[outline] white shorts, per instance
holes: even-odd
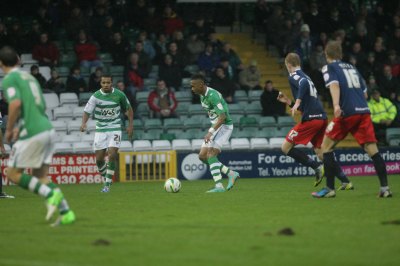
[[[111,131],[109,132],[95,132],[94,141],[93,147],[95,151],[97,150],[101,150],[106,149],[110,147],[114,147],[119,148],[121,143],[121,138],[122,132],[120,131]]]
[[[54,148],[55,133],[54,129],[53,129],[38,134],[30,138],[22,140],[19,140],[13,145],[8,162],[8,167],[24,169],[27,168],[31,168],[36,169],[42,167],[43,164],[52,164],[52,157],[54,153],[55,147]]]
[[[215,149],[221,150],[222,146],[228,141],[232,133],[233,129],[233,125],[227,125],[223,124],[212,134],[211,141],[208,143],[203,142],[201,147],[204,148],[204,147],[211,148],[217,148]]]

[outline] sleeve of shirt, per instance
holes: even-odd
[[[8,103],[10,103],[15,100],[20,99],[21,99],[21,96],[19,91],[18,88],[11,84],[10,80],[9,79],[5,79],[3,82],[4,95]]]
[[[96,100],[94,96],[91,96],[84,109],[84,112],[90,115],[91,114],[92,114],[96,106]]]
[[[215,107],[214,109],[216,113],[217,114],[219,115],[226,112],[222,103],[221,98],[217,93],[216,95],[215,95],[211,98],[211,102]]]
[[[304,97],[309,90],[309,84],[305,78],[302,78],[299,82],[299,87],[298,92],[296,96],[296,100],[297,99],[303,100]]]
[[[324,77],[325,85],[328,89],[329,87],[332,83],[339,83],[337,75],[332,65],[325,65],[322,69],[323,79]]]
[[[131,105],[128,99],[124,93],[123,96],[121,100],[121,108],[123,111],[124,112],[130,109],[131,109]]]

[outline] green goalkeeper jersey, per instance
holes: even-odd
[[[220,114],[225,113],[226,117],[224,124],[229,125],[233,125],[232,120],[230,117],[228,106],[226,102],[220,93],[214,89],[207,87],[207,88],[206,92],[204,96],[202,94],[200,97],[202,107],[207,111],[209,117],[212,124],[216,123]]]
[[[131,108],[129,101],[124,93],[117,89],[113,88],[112,92],[108,93],[104,93],[101,89],[95,92],[90,98],[84,110],[87,114],[92,115],[96,121],[96,132],[121,131],[121,111],[125,112]]]
[[[9,104],[16,100],[21,100],[21,111],[19,123],[19,139],[26,139],[48,130],[52,129],[52,125],[45,112],[46,106],[40,85],[34,77],[28,73],[17,68],[13,68],[4,78],[2,84],[6,99]]]

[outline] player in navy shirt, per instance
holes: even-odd
[[[312,81],[300,68],[300,57],[295,53],[289,53],[285,59],[285,64],[289,73],[289,81],[293,96],[296,100],[293,106],[291,100],[281,92],[277,98],[282,102],[292,106],[292,116],[298,110],[302,112],[302,120],[289,131],[281,147],[283,152],[297,161],[297,162],[314,169],[316,176],[316,180],[313,186],[317,186],[321,182],[324,175],[324,168],[320,163],[312,159],[305,153],[294,146],[301,144],[306,145],[311,142],[318,157],[322,160],[321,146],[323,139],[325,129],[327,125],[327,116],[318,97],[317,91]],[[337,177],[345,184],[351,183],[341,170]]]
[[[366,100],[366,92],[367,88],[363,79],[355,67],[352,65],[341,61],[342,55],[342,50],[341,43],[333,41],[328,43],[325,49],[325,54],[327,59],[328,65],[322,69],[325,82],[331,93],[334,109],[334,120],[328,125],[322,146],[323,158],[324,166],[327,179],[327,187],[318,192],[313,192],[312,195],[319,198],[324,197],[335,197],[335,193],[334,178],[336,169],[334,167],[336,160],[334,155],[333,148],[350,133],[371,157],[380,181],[380,186],[379,197],[392,197],[391,191],[389,190],[385,163],[377,148],[375,134],[368,106]]]

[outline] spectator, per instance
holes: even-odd
[[[154,60],[156,64],[159,64],[163,62],[164,58],[164,57],[167,53],[168,50],[167,41],[165,34],[161,33],[157,35],[159,36],[158,37],[157,40],[154,45],[155,50],[156,52],[156,56]]]
[[[111,45],[113,41],[113,33],[117,30],[115,26],[114,25],[114,19],[110,16],[106,16],[105,19],[104,23],[98,30],[98,36],[96,39],[100,45],[102,51],[106,51],[109,50]]]
[[[139,61],[139,56],[138,54],[134,52],[129,55],[128,63],[127,64],[124,71],[125,83],[127,85],[129,93],[130,93],[134,96],[136,95],[136,91],[141,91],[144,89],[143,84],[143,78],[145,74],[145,70],[140,66]]]
[[[171,55],[173,60],[173,64],[176,64],[183,72],[184,67],[187,65],[186,60],[185,54],[179,48],[176,42],[173,41],[169,43],[168,48],[168,54],[170,54]]]
[[[219,64],[219,56],[213,51],[213,47],[211,44],[207,44],[206,47],[205,52],[201,53],[198,59],[198,65],[200,69],[201,70],[205,71],[206,75],[210,75],[215,69]]]
[[[196,63],[199,56],[201,52],[203,52],[205,48],[205,43],[201,40],[198,37],[196,33],[192,33],[186,43],[186,48],[188,52],[188,62],[189,64],[193,64]]]
[[[66,86],[66,91],[69,92],[73,92],[77,94],[79,94],[81,92],[86,92],[87,90],[87,85],[84,79],[81,75],[80,68],[79,66],[75,66],[71,68],[70,74],[67,79]]]
[[[233,82],[226,76],[224,71],[221,67],[217,67],[214,75],[212,79],[211,78],[210,86],[220,92],[227,103],[233,103],[235,102],[234,97],[235,92],[237,87],[237,85]]]
[[[163,27],[161,18],[155,13],[156,9],[155,7],[150,5],[150,6],[147,7],[147,17],[146,15],[143,21],[143,29],[144,29],[151,34],[157,34],[161,32]]]
[[[76,6],[72,10],[70,17],[68,19],[66,25],[65,23],[65,28],[68,35],[69,39],[75,39],[76,33],[82,30],[83,29],[86,31],[88,29],[88,25],[89,25],[87,17],[83,15],[83,14],[80,8]]]
[[[356,66],[358,69],[360,64],[361,65],[363,65],[366,60],[366,56],[363,51],[360,43],[358,42],[354,42],[352,46],[351,53],[350,51],[350,56],[356,57],[355,58],[359,65]]]
[[[143,46],[143,51],[147,54],[151,61],[152,60],[153,60],[156,54],[156,52],[151,41],[148,39],[147,32],[145,31],[141,31],[139,35],[139,40],[142,42]]]
[[[130,12],[129,17],[130,26],[132,27],[139,28],[143,28],[144,26],[144,22],[146,18],[148,5],[145,0],[136,0],[133,6],[128,7]],[[134,1],[130,1],[128,2],[132,2]]]
[[[399,90],[400,86],[399,80],[392,75],[392,71],[391,66],[387,65],[385,65],[383,69],[383,73],[378,81],[378,84],[380,88],[380,92],[383,98],[388,98],[393,101],[395,100],[396,95],[396,91]]]
[[[386,48],[385,48],[383,43],[383,39],[379,38],[378,37],[375,41],[373,51],[375,54],[376,60],[379,62],[384,62],[386,59]]]
[[[166,118],[177,117],[175,110],[177,107],[178,103],[173,92],[167,87],[165,82],[160,78],[157,82],[157,86],[149,95],[148,100],[148,104],[153,114],[153,117],[160,118]]]
[[[310,33],[310,29],[308,25],[304,23],[301,27],[300,32],[300,36],[297,42],[296,49],[297,55],[298,53],[300,57],[303,65],[302,64],[302,69],[306,72],[308,72],[310,68],[310,60],[311,54],[313,50],[313,44],[311,40]]]
[[[183,32],[181,31],[174,31],[172,35],[171,42],[175,42],[177,44],[178,48],[178,50],[182,52],[182,53],[186,55],[186,42],[184,38]]]
[[[159,78],[165,81],[167,86],[167,87],[172,88],[178,91],[180,87],[182,82],[182,72],[178,65],[173,63],[173,60],[171,55],[167,54],[168,55],[165,55],[164,61],[159,67]]]
[[[213,51],[218,54],[221,51],[223,44],[217,37],[216,33],[215,32],[211,32],[208,36],[207,44],[211,44],[212,48],[213,46]]]
[[[94,39],[99,42],[102,47],[103,43],[103,40],[102,40],[105,35],[102,34],[102,31],[105,30],[106,26],[105,27],[107,17],[106,10],[105,6],[101,4],[97,4],[94,8],[94,13],[90,20],[91,32],[90,32]],[[111,35],[107,35],[108,37]]]
[[[324,20],[323,15],[319,12],[317,3],[316,2],[312,2],[310,5],[310,7],[309,12],[305,13],[304,18],[305,23],[306,23],[310,26],[310,30],[315,34],[320,34],[324,28],[323,24]]]
[[[75,52],[77,56],[78,61],[82,67],[87,67],[87,68],[103,66],[100,60],[98,60],[97,55],[97,49],[96,45],[89,41],[87,37],[86,33],[84,30],[80,30],[82,31],[79,31],[79,40],[77,44],[75,46]]]
[[[371,118],[373,123],[377,138],[383,143],[385,139],[385,129],[391,127],[399,125],[395,121],[395,117],[396,119],[397,112],[396,108],[390,100],[385,98],[381,97],[379,90],[373,90],[371,95],[371,99],[367,102],[371,113]]]
[[[278,43],[277,47],[279,50],[281,56],[285,55],[289,52],[293,50],[296,39],[299,33],[293,26],[292,20],[289,18],[285,20],[285,24],[283,29],[281,33],[280,34],[279,38],[275,38]]]
[[[369,52],[368,55],[366,62],[360,66],[360,71],[363,76],[364,77],[368,77],[372,75],[376,77],[378,77],[380,74],[382,66],[381,63],[378,63],[375,58],[375,54],[373,52]]]
[[[189,28],[190,35],[195,34],[197,35],[198,39],[202,41],[206,41],[208,36],[210,33],[215,31],[212,26],[208,23],[206,23],[204,17],[200,16],[200,17],[196,19],[193,26]]]
[[[59,51],[57,47],[54,43],[50,42],[47,33],[42,33],[40,36],[40,43],[34,46],[34,48],[32,54],[33,59],[37,60],[41,66],[46,66],[53,67],[57,65],[58,65],[59,57]]]
[[[324,49],[322,45],[323,44],[317,44],[314,50],[311,55],[310,60],[310,64],[311,70],[316,71],[321,71],[322,67],[327,64],[326,57],[325,59]]]
[[[234,82],[237,82],[237,73],[230,64],[229,59],[225,57],[221,57],[219,68],[220,67],[222,68],[224,72],[226,77],[230,80]]]
[[[142,41],[138,40],[135,45],[135,52],[139,57],[139,65],[143,72],[142,71],[142,76],[143,78],[147,78],[149,73],[150,73],[152,66],[151,60],[149,56],[144,50],[144,45]]]
[[[8,33],[9,40],[10,44],[17,52],[21,54],[25,51],[26,41],[26,35],[22,28],[20,23],[19,21],[15,19],[11,25],[11,28],[9,28]]]
[[[173,35],[171,34],[175,31],[181,30],[180,31],[184,29],[184,24],[183,20],[179,17],[177,15],[170,6],[166,5],[164,9],[164,18],[163,23],[164,29],[164,33],[168,36]]]
[[[46,80],[43,75],[39,72],[39,67],[36,65],[32,65],[30,69],[30,74],[34,77],[35,77],[38,82],[40,85],[42,89],[44,89],[46,84]]]
[[[260,83],[261,75],[258,69],[257,68],[257,62],[254,60],[252,60],[248,68],[246,68],[242,71],[239,74],[239,83],[242,89],[247,91],[252,90],[257,90],[261,89]]]
[[[58,73],[57,70],[53,69],[51,72],[51,78],[47,81],[46,86],[47,90],[49,90],[58,94],[59,94],[66,91],[65,85]]]
[[[261,94],[260,101],[262,108],[262,115],[265,116],[274,116],[275,118],[279,116],[283,116],[286,115],[286,104],[282,103],[281,102],[277,100],[279,94],[278,90],[274,88],[273,83],[271,80],[267,80],[263,88],[263,93]]]
[[[113,65],[125,65],[130,51],[130,44],[126,40],[122,38],[122,33],[118,31],[113,33],[113,40],[111,43],[108,51],[109,51],[113,59]]]
[[[399,53],[400,55],[400,27],[394,30],[393,35],[389,38],[388,43],[388,47],[391,49],[395,49],[398,55]]]
[[[137,106],[138,105],[136,100],[134,96],[135,95],[132,95],[126,87],[124,82],[122,80],[118,80],[116,83],[116,88],[124,93],[128,99],[130,103],[134,113],[134,118],[139,119],[141,119],[140,115],[136,112]],[[125,114],[124,115],[125,117]]]
[[[280,33],[284,30],[283,28],[285,24],[284,21],[284,17],[282,7],[278,5],[274,7],[273,12],[273,13],[268,20],[267,24],[266,34],[268,39],[267,42],[268,45],[276,45],[277,42],[279,38],[276,33]]]
[[[372,92],[375,90],[379,90],[379,88],[376,82],[376,80],[374,76],[372,75],[371,74],[368,78],[367,83],[368,92],[368,96],[372,95]]]
[[[227,42],[225,44],[224,42],[222,49],[219,54],[221,56],[219,57],[224,57],[228,58],[229,62],[229,64],[233,67],[234,71],[238,72],[244,69],[241,61],[239,57],[235,51],[231,48],[231,44]]]
[[[396,50],[391,50],[388,52],[388,56],[386,64],[391,66],[392,71],[392,75],[397,78],[400,76],[400,60],[398,56],[397,55]]]
[[[32,26],[30,30],[27,34],[26,39],[26,47],[27,51],[32,51],[35,47],[37,45],[41,43],[41,39],[42,31],[40,23],[36,20],[33,20],[32,22]]]
[[[102,74],[103,76],[103,68],[101,67],[97,67],[94,72],[90,75],[89,80],[89,85],[88,90],[92,92],[96,91],[101,88],[101,83],[100,85],[101,79]]]

